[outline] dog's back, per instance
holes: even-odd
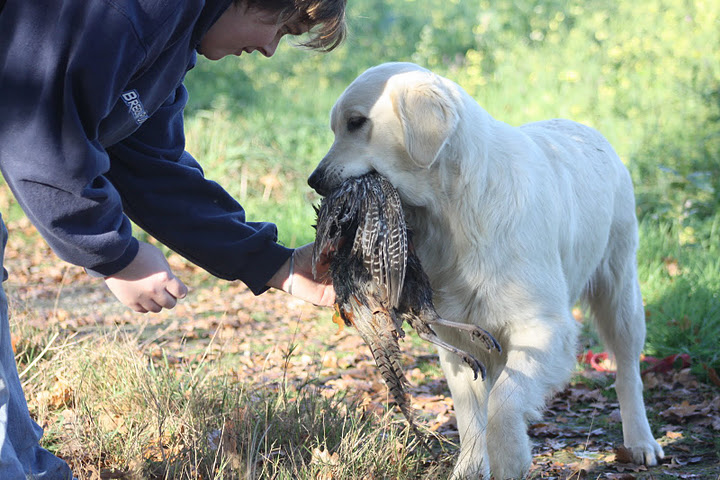
[[[570,120],[554,119],[524,125],[518,129],[528,136],[544,152],[543,159],[553,171],[553,185],[545,185],[548,189],[555,188],[561,201],[558,221],[559,239],[558,245],[570,293],[570,300],[574,303],[592,280],[592,276],[603,263],[609,261],[608,255],[619,248],[612,243],[622,242],[627,254],[637,248],[637,226],[632,182],[628,171],[608,141],[595,129]]]

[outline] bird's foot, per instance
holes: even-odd
[[[477,380],[479,374],[484,381],[486,374],[486,369],[484,365],[472,355],[442,340],[434,334],[417,330],[416,330],[420,338],[430,342],[460,357],[464,362],[470,366],[474,373],[474,379]]]
[[[474,380],[477,380],[479,375],[484,382],[486,375],[486,368],[483,363],[482,363],[473,356],[464,352],[460,351],[458,354],[466,364],[468,364],[473,371],[474,375]]]
[[[479,341],[483,343],[489,352],[496,351],[499,353],[502,353],[502,349],[499,343],[490,333],[480,327],[476,327],[471,331],[472,337],[473,342]]]
[[[496,351],[501,354],[502,349],[499,343],[490,333],[478,326],[465,323],[451,321],[440,318],[433,321],[432,323],[446,327],[470,332],[472,341],[475,342],[479,341],[484,344],[488,351],[489,352]]]

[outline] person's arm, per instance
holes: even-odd
[[[138,253],[139,244],[132,236],[130,221],[123,214],[120,196],[104,175],[111,161],[98,138],[100,124],[116,103],[122,87],[144,58],[144,51],[122,15],[99,2],[70,2],[61,9],[50,8],[42,2],[9,1],[0,14],[0,103],[2,110],[0,125],[0,165],[4,178],[27,215],[57,255],[68,262],[107,274],[116,272],[127,266]],[[78,25],[73,19],[81,18],[90,22]]]
[[[192,156],[184,150],[183,111],[187,98],[185,88],[180,86],[174,95],[130,137],[108,149],[112,160],[109,178],[121,194],[127,214],[139,225],[172,249],[216,276],[230,280],[241,280],[257,295],[271,287],[278,288],[318,305],[330,305],[334,299],[334,292],[328,283],[315,281],[312,275],[310,261],[311,246],[298,249],[292,262],[290,256],[293,251],[277,243],[277,230],[274,224],[262,222],[247,222],[243,208],[218,184],[204,178],[202,169]],[[289,275],[291,262],[294,267],[293,277]]]
[[[184,150],[183,111],[187,98],[186,90],[181,85],[172,97],[129,137],[108,149],[112,165],[107,176],[120,194],[126,214],[142,228],[170,248],[219,278],[244,281],[254,293],[259,294],[267,289],[267,282],[290,257],[292,250],[277,243],[277,228],[271,223],[246,221],[245,210],[218,184],[205,178],[200,166],[191,155]]]

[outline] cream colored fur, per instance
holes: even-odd
[[[527,424],[540,417],[547,398],[565,386],[575,365],[578,326],[570,310],[580,300],[592,310],[599,333],[617,361],[616,387],[622,414],[624,441],[637,462],[655,465],[664,454],[650,431],[643,403],[639,359],[645,336],[644,311],[637,277],[635,251],[639,242],[631,177],[609,143],[594,129],[571,121],[555,120],[532,123],[516,128],[494,119],[457,84],[410,63],[390,63],[371,68],[356,79],[339,98],[330,114],[335,141],[308,181],[323,194],[345,180],[374,170],[387,177],[400,192],[418,254],[434,288],[436,307],[445,319],[477,324],[494,334],[504,349],[502,356],[489,354],[453,331],[438,331],[445,340],[473,353],[489,368],[486,381],[474,380],[472,371],[455,356],[440,349],[440,360],[453,396],[461,446],[453,478],[521,478],[532,463]]]

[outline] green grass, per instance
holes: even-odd
[[[641,232],[640,273],[646,306],[648,331],[647,351],[654,355],[665,356],[677,353],[688,353],[692,356],[693,370],[706,379],[706,367],[718,368],[720,364],[720,354],[717,347],[717,336],[720,331],[720,246],[717,241],[717,227],[720,223],[720,213],[709,219],[711,233],[706,240],[699,240],[690,229],[679,224],[670,225],[650,220],[643,222]]]

